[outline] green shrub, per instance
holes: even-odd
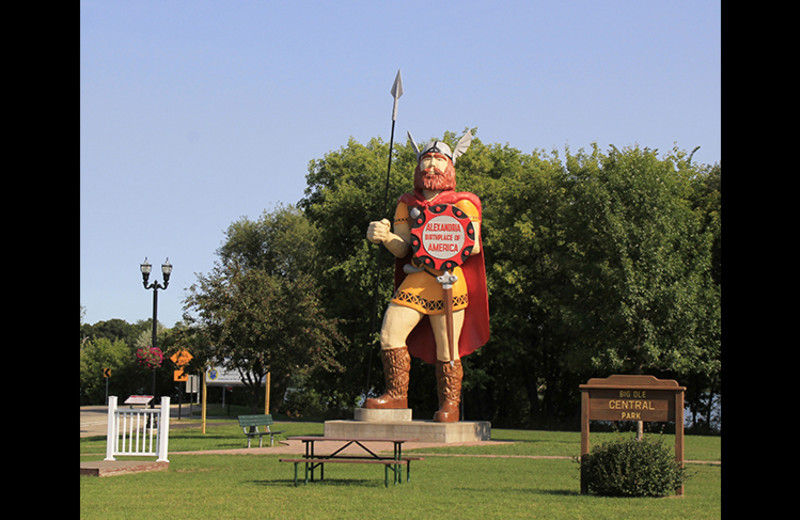
[[[629,438],[604,443],[594,448],[581,463],[582,476],[589,492],[599,495],[610,496],[663,496],[674,493],[683,483],[685,476],[685,471],[676,460],[672,450],[663,445],[661,439],[655,440]]]

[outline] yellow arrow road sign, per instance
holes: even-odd
[[[185,365],[189,363],[193,357],[188,351],[184,349],[177,352],[170,357],[170,358],[176,365],[181,366]]]

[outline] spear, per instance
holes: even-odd
[[[389,179],[391,168],[393,143],[393,139],[397,114],[397,110],[399,97],[403,95],[403,90],[401,74],[399,68],[392,87],[390,91],[393,97],[392,125],[391,130],[386,182],[385,186],[384,197],[383,212],[380,214],[384,216],[387,210],[388,198]]]
[[[389,181],[392,161],[393,140],[397,115],[398,100],[403,93],[402,78],[399,68],[390,92],[393,97],[392,124],[391,129],[387,171],[383,202],[383,208],[381,214],[382,217],[387,213]],[[375,331],[376,325],[376,319],[378,303],[378,294],[379,278],[376,274],[375,283],[373,289],[374,307],[372,315],[372,323],[371,330]],[[366,386],[367,392],[370,387],[370,376],[372,361],[372,355],[368,355],[368,365]],[[376,262],[377,269],[380,269],[380,262]],[[376,258],[380,258],[379,253],[376,252]]]

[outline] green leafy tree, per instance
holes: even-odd
[[[319,231],[315,274],[328,315],[340,319],[340,331],[348,340],[348,346],[337,352],[337,358],[345,368],[344,372],[320,374],[316,382],[317,390],[328,393],[340,408],[352,408],[359,396],[382,380],[378,350],[377,336],[383,309],[392,292],[391,255],[382,248],[378,248],[366,241],[365,234],[369,222],[381,218],[392,218],[397,198],[411,187],[411,174],[416,156],[410,146],[395,143],[388,193],[386,187],[388,144],[374,138],[364,145],[350,138],[346,146],[326,154],[324,158],[310,162],[305,196],[298,204],[308,219]]]
[[[314,231],[295,208],[279,208],[273,213],[265,213],[257,223],[242,219],[229,227],[225,244],[219,250],[220,259],[210,274],[198,276],[198,282],[190,287],[190,293],[185,302],[186,316],[200,340],[194,343],[205,345],[204,357],[233,370],[238,370],[247,389],[251,408],[255,410],[261,394],[260,381],[269,371],[271,375],[271,395],[282,396],[293,378],[301,377],[315,370],[334,370],[341,368],[334,357],[335,349],[341,342],[334,320],[325,318],[313,277],[307,272],[313,264]]]
[[[109,382],[109,392],[113,394],[121,386],[119,382],[125,382],[125,369],[133,362],[130,358],[131,352],[129,347],[120,339],[111,340],[105,337],[99,337],[95,339],[88,339],[80,344],[80,376],[81,404],[100,404],[105,402],[106,381],[103,375],[103,369],[111,369],[112,378]]]
[[[484,174],[484,240],[490,296],[492,338],[487,346],[476,353],[488,375],[484,399],[489,399],[492,423],[544,427],[553,419],[567,413],[569,399],[565,399],[579,383],[566,367],[561,310],[565,274],[558,264],[556,254],[564,239],[562,212],[566,199],[564,184],[565,172],[557,155],[536,151],[526,155],[508,146],[493,146],[471,150],[474,160],[481,163]],[[472,164],[465,160],[461,170],[470,171]]]
[[[119,318],[114,318],[109,320],[99,321],[91,325],[82,323],[81,326],[81,338],[96,338],[104,337],[113,341],[118,339],[124,341],[127,345],[131,345],[135,344],[137,338],[142,331],[151,330],[149,321],[140,321],[135,324],[131,324]]]
[[[102,373],[103,367],[112,369],[109,384],[110,395],[126,396],[134,394],[150,394],[153,389],[153,371],[137,362],[136,350],[144,346],[149,346],[151,342],[151,320],[141,320],[134,324],[130,324],[120,318],[106,321],[100,321],[92,325],[81,323],[81,404],[97,404],[104,403],[105,382]],[[156,396],[171,395],[175,387],[170,367],[165,364],[155,372],[156,380]],[[167,352],[173,342],[171,331],[158,325],[157,345],[163,352]],[[103,394],[98,390],[102,388]]]
[[[704,323],[698,334],[705,337],[705,351],[702,363],[698,363],[688,375],[686,401],[691,411],[692,428],[698,431],[719,431],[721,425],[719,416],[713,413],[719,409],[715,405],[721,392],[721,375],[720,368],[721,346],[721,333],[719,308],[721,284],[721,170],[719,163],[712,166],[703,165],[697,166],[697,175],[692,178],[693,189],[691,199],[694,210],[705,232],[712,236],[711,255],[711,277],[713,282],[705,288],[711,301],[711,307],[714,311]]]
[[[654,151],[636,148],[601,154],[595,145],[593,153],[568,156],[570,204],[565,208],[566,242],[561,257],[563,266],[571,273],[568,289],[571,299],[567,324],[572,332],[570,356],[576,364],[611,373],[650,373],[675,376],[684,379],[700,370],[707,379],[719,372],[719,289],[714,279],[713,246],[715,236],[692,205],[693,179],[699,172],[690,166],[683,152],[676,151],[660,160]]]

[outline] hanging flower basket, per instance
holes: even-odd
[[[137,359],[139,363],[152,369],[156,369],[160,367],[163,361],[163,353],[159,348],[155,347],[156,348],[146,348],[138,349],[136,353]]]

